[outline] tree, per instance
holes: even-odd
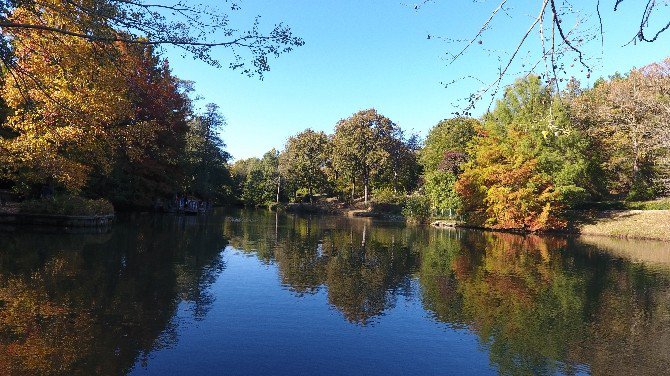
[[[551,89],[541,84],[539,77],[535,76],[519,81],[507,89],[504,97],[498,102],[495,110],[485,116],[485,125],[469,151],[470,159],[454,187],[463,201],[463,212],[472,224],[494,228],[519,229],[535,231],[563,227],[565,223],[562,214],[562,210],[585,199],[593,189],[592,179],[597,175],[597,168],[587,155],[590,145],[587,139],[571,125],[564,105],[552,95]]]
[[[115,132],[129,125],[133,110],[129,99],[127,82],[119,78],[116,62],[119,56],[118,51],[101,53],[97,44],[78,38],[62,36],[55,42],[50,36],[34,29],[12,29],[10,34],[13,54],[12,67],[5,76],[3,96],[12,110],[6,124],[14,136],[2,141],[8,153],[11,167],[10,175],[13,180],[23,185],[44,184],[61,186],[71,191],[79,191],[86,183],[92,170],[98,169],[106,173],[111,169],[112,155],[109,150],[114,148]],[[76,27],[69,19],[60,17],[60,13],[47,10],[40,13],[40,21],[59,24],[65,28]],[[12,13],[11,22],[24,23],[38,22],[37,16],[20,7]]]
[[[189,122],[189,130],[186,135],[186,147],[184,157],[184,167],[186,179],[184,183],[183,191],[190,192],[204,199],[226,202],[230,200],[232,195],[232,179],[227,166],[230,156],[225,150],[225,145],[220,136],[221,129],[225,124],[225,120],[219,112],[218,106],[214,104],[207,104],[205,114],[196,117]]]
[[[284,149],[279,157],[279,167],[286,179],[294,182],[296,188],[303,188],[307,189],[311,201],[312,200],[313,190],[323,188],[327,185],[326,164],[330,156],[330,143],[326,134],[322,132],[316,132],[310,129],[308,129],[295,136],[289,138]]]
[[[241,198],[245,205],[250,206],[260,206],[276,200],[277,185],[279,180],[279,153],[274,148],[264,154],[263,159],[255,158],[251,158],[235,162],[231,168],[232,175],[236,185],[237,197]]]
[[[406,140],[403,133],[400,129],[397,137],[392,138],[387,144],[389,159],[389,169],[382,170],[377,179],[377,184],[383,187],[391,185],[395,194],[401,190],[405,193],[413,190],[416,186],[421,172],[421,168],[418,162],[417,150],[419,149],[419,140],[417,135],[412,135]]]
[[[2,62],[6,68],[20,74],[22,70],[15,70],[12,61],[13,52],[11,46],[14,34],[29,31],[39,32],[45,39],[56,42],[64,36],[99,45],[107,45],[115,43],[161,46],[173,45],[212,65],[219,66],[220,62],[209,54],[213,47],[230,48],[233,58],[229,63],[230,69],[238,69],[248,75],[257,74],[261,76],[270,69],[267,56],[278,56],[304,44],[301,38],[293,36],[290,28],[280,23],[267,33],[261,32],[258,17],[249,31],[242,31],[232,27],[229,15],[212,8],[180,1],[173,4],[145,1],[105,0],[0,0],[0,27],[3,36],[0,41]],[[240,10],[239,4],[230,3],[231,11]],[[29,16],[25,18],[15,17],[18,12]],[[62,21],[54,23],[54,17]]]
[[[446,152],[455,152],[464,153],[470,141],[476,134],[476,129],[481,125],[479,121],[471,118],[457,117],[458,118],[446,119],[441,121],[431,129],[425,141],[420,153],[420,161],[425,171],[430,172],[437,170],[444,160]]]
[[[602,80],[591,89],[572,99],[571,103],[575,123],[594,140],[598,142],[604,160],[603,167],[608,174],[611,181],[610,192],[616,195],[624,195],[631,199],[647,199],[655,196],[658,190],[655,181],[660,177],[663,158],[667,157],[670,150],[670,72],[670,58],[663,62],[632,70],[629,74],[615,76],[608,80]]]
[[[390,167],[391,157],[390,149],[394,141],[400,139],[400,128],[389,119],[381,115],[374,109],[369,109],[357,113],[348,118],[338,122],[333,139],[333,161],[335,168],[352,182],[352,197],[354,196],[356,180],[362,181],[364,188],[364,201],[368,203],[369,188],[374,178]]]
[[[423,189],[431,204],[432,212],[444,215],[446,211],[451,215],[460,209],[461,204],[458,196],[454,190],[454,185],[461,171],[461,167],[467,160],[466,150],[471,140],[475,137],[477,130],[481,127],[481,123],[476,119],[460,117],[440,121],[436,126],[432,128],[427,137],[423,148],[420,153],[420,160],[424,170],[423,181]]]
[[[129,98],[133,112],[127,127],[121,127],[115,134],[115,149],[108,151],[115,156],[112,171],[108,174],[98,171],[93,171],[92,181],[87,191],[92,194],[101,195],[110,199],[116,206],[151,206],[157,197],[172,197],[178,190],[183,190],[186,135],[190,128],[188,120],[192,115],[191,102],[188,95],[192,89],[189,83],[180,80],[172,75],[168,62],[157,55],[151,46],[132,45],[119,47],[120,55],[117,65],[122,67],[123,76],[127,83]]]

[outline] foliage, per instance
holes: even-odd
[[[245,205],[254,207],[267,205],[270,202],[276,202],[277,186],[279,182],[279,154],[274,148],[272,150],[264,154],[263,159],[251,158],[235,162],[231,168],[233,178],[236,183],[236,196],[240,198]]]
[[[408,221],[416,223],[425,223],[431,218],[431,213],[430,202],[428,198],[422,195],[418,194],[414,194],[406,198],[402,213]]]
[[[129,97],[133,110],[133,114],[128,126],[120,129],[116,134],[115,149],[107,151],[114,157],[114,164],[110,173],[94,170],[91,185],[85,190],[107,197],[117,205],[125,207],[150,206],[156,197],[173,197],[175,193],[183,188],[182,180],[186,180],[184,166],[187,132],[192,129],[193,120],[186,121],[192,114],[191,102],[188,97],[190,86],[172,75],[168,62],[163,60],[149,47],[134,46],[133,48],[121,48],[121,57],[125,67],[125,78],[129,87]]]
[[[189,130],[186,135],[186,147],[184,155],[184,172],[186,177],[182,191],[191,192],[201,198],[221,202],[229,202],[232,198],[232,178],[227,166],[230,156],[225,150],[225,145],[219,134],[226,121],[219,112],[218,106],[209,103],[204,114],[195,118],[189,122]]]
[[[632,210],[670,210],[670,198],[663,198],[665,199],[660,199],[649,201],[641,201],[625,202],[625,208]]]
[[[277,23],[271,31],[263,32],[258,18],[247,31],[231,26],[230,16],[214,8],[180,2],[173,4],[155,4],[149,1],[103,0],[79,0],[71,1],[49,0],[0,0],[0,20],[3,30],[0,44],[3,48],[2,63],[16,74],[23,75],[23,70],[15,68],[11,62],[12,54],[8,47],[12,40],[12,34],[35,30],[54,43],[64,38],[73,38],[85,43],[100,44],[152,45],[156,46],[173,45],[189,53],[194,57],[217,67],[222,64],[211,55],[211,50],[217,47],[229,49],[233,54],[228,66],[248,75],[262,75],[270,69],[268,56],[276,57],[304,44],[303,40],[293,35],[290,27]],[[18,19],[12,16],[18,13],[26,15],[28,19]],[[240,10],[238,5],[231,4],[230,11]],[[57,18],[63,22],[53,22],[52,17]]]
[[[379,204],[392,204],[396,205],[404,203],[404,195],[398,195],[393,189],[387,188],[381,188],[375,190],[373,194],[373,202]]]
[[[393,170],[392,155],[392,147],[399,147],[397,140],[402,138],[399,127],[389,119],[381,115],[374,108],[358,112],[349,118],[338,122],[333,139],[333,163],[335,168],[345,178],[352,182],[354,188],[357,180],[364,185],[365,201],[367,202],[370,183],[389,169]]]
[[[314,190],[322,190],[326,187],[328,180],[326,173],[326,167],[331,154],[329,140],[325,133],[308,129],[295,136],[289,138],[284,148],[279,157],[279,168],[286,181],[291,183],[291,186],[295,189],[306,188],[311,201]]]
[[[476,134],[476,129],[480,127],[480,121],[470,118],[459,117],[451,119],[446,119],[441,121],[431,129],[424,143],[424,146],[420,153],[420,161],[426,173],[438,170],[446,160],[451,160],[452,155],[446,155],[446,153],[465,153],[468,144]]]
[[[452,215],[461,209],[461,202],[460,198],[453,188],[458,177],[451,172],[436,170],[428,173],[424,176],[424,182],[423,189],[426,196],[430,202],[431,210],[435,215],[443,216],[448,213]]]
[[[591,89],[585,91],[571,101],[575,123],[597,142],[603,161],[603,168],[607,174],[610,183],[608,188],[612,194],[630,199],[650,199],[658,193],[657,179],[660,172],[658,167],[663,159],[670,151],[670,129],[666,126],[670,120],[670,58],[660,63],[652,64],[640,69],[634,69],[624,76],[616,75],[609,80],[602,80]]]
[[[14,54],[13,67],[32,79],[11,74],[7,75],[3,90],[3,97],[13,110],[5,125],[17,135],[4,142],[4,148],[8,150],[11,167],[10,178],[22,184],[48,184],[61,186],[70,191],[77,192],[86,184],[92,171],[97,170],[107,173],[111,170],[112,154],[108,151],[114,148],[115,134],[128,125],[133,115],[126,82],[119,79],[116,63],[118,51],[107,46],[100,46],[78,38],[63,36],[56,42],[47,34],[31,29],[2,30],[10,36]],[[73,30],[83,30],[88,20],[84,18],[76,22],[63,17],[59,12],[46,8],[38,16],[47,22]],[[37,15],[22,8],[13,11],[11,22],[28,23],[38,22]]]
[[[112,205],[108,200],[102,199],[89,199],[78,196],[64,195],[60,195],[50,198],[35,199],[22,202],[19,207],[19,212],[23,213],[32,214],[88,216],[95,215],[105,215],[114,214],[114,209]]]
[[[595,166],[585,155],[590,143],[576,130],[571,127],[564,107],[557,98],[553,97],[549,89],[541,85],[538,77],[532,77],[526,80],[520,80],[506,91],[504,98],[499,101],[494,111],[486,116],[484,128],[470,150],[471,159],[465,166],[465,170],[456,184],[456,189],[463,201],[463,212],[471,224],[495,228],[535,230],[545,230],[563,227],[562,210],[575,202],[577,198],[582,199],[588,195]]]

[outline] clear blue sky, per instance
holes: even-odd
[[[511,18],[503,14],[482,39],[483,43],[452,65],[447,65],[446,52],[456,50],[457,45],[435,37],[428,39],[427,34],[449,38],[468,38],[473,36],[499,1],[438,0],[414,11],[412,2],[372,0],[241,0],[242,11],[231,13],[231,19],[242,28],[250,25],[256,15],[261,15],[261,28],[271,29],[275,23],[282,22],[291,26],[295,34],[305,39],[306,45],[271,61],[272,71],[267,73],[263,81],[247,77],[226,68],[217,69],[171,50],[167,54],[176,76],[195,82],[197,94],[204,98],[199,104],[210,102],[218,104],[228,123],[222,134],[229,152],[237,159],[261,155],[272,147],[280,149],[288,137],[308,127],[330,133],[337,121],[359,110],[373,107],[408,131],[423,135],[441,119],[451,117],[460,99],[482,86],[472,79],[445,88],[442,83],[471,74],[487,82],[493,80],[501,63],[484,49],[511,50],[539,10],[537,0],[509,0]],[[635,33],[642,7],[635,2],[624,2],[619,12],[611,12],[613,0],[602,0],[605,34],[604,55],[598,41],[584,48],[597,59],[591,81],[600,76],[661,60],[669,55],[670,32],[656,43],[622,47]],[[586,8],[591,22],[595,14],[595,0],[581,2]],[[224,49],[215,52],[225,65],[228,52]],[[536,47],[539,36],[535,33],[530,38]],[[481,106],[474,115],[481,115],[487,106]],[[211,4],[224,3],[211,0]],[[573,73],[580,77],[579,69]]]

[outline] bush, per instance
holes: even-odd
[[[403,217],[404,215],[409,222],[418,223],[424,223],[428,222],[431,216],[430,200],[426,197],[422,195],[415,194],[407,197],[405,201],[405,205],[402,211]]]
[[[397,195],[392,189],[388,188],[380,188],[382,189],[375,190],[373,196],[372,201],[377,204],[383,204],[402,205],[403,203],[404,195]]]
[[[93,215],[107,215],[114,214],[114,209],[111,203],[105,199],[89,199],[77,196],[64,195],[62,196],[54,196],[53,198],[29,200],[21,203],[19,207],[19,212],[27,214],[64,215],[88,216]]]

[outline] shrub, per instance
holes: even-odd
[[[405,201],[405,205],[402,211],[403,217],[404,215],[409,222],[418,223],[427,223],[431,216],[430,201],[427,197],[422,195],[417,194],[407,197]]]
[[[388,188],[382,188],[374,191],[374,195],[373,196],[372,201],[377,204],[386,204],[401,205],[403,202],[404,196],[396,194],[392,189]]]
[[[432,211],[438,215],[443,216],[447,213],[451,213],[451,216],[461,209],[461,201],[454,189],[454,185],[456,181],[456,176],[450,171],[444,171],[436,170],[425,175],[424,191],[430,202]]]
[[[19,212],[29,214],[62,215],[79,215],[83,216],[92,215],[107,215],[114,214],[114,209],[111,203],[105,199],[89,199],[77,196],[66,195],[62,195],[51,198],[30,200],[22,202],[19,207]]]

